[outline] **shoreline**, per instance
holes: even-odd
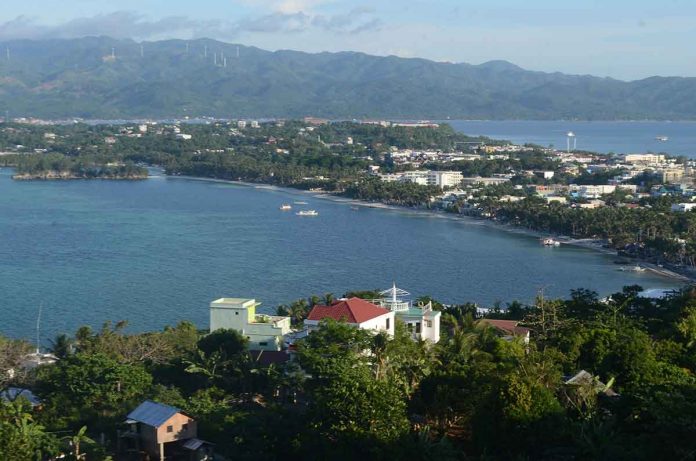
[[[175,178],[231,184],[262,189],[278,190],[298,195],[310,196],[314,198],[326,200],[351,206],[412,213],[426,216],[457,220],[468,222],[509,233],[521,235],[538,239],[549,236],[549,233],[522,228],[489,220],[435,210],[412,208],[402,206],[385,204],[380,202],[370,202],[339,196],[326,192],[310,191],[284,186],[280,186],[264,183],[256,183],[243,181],[189,176],[165,175],[161,175],[166,178]],[[598,244],[596,240],[587,238],[583,239],[571,239],[552,234],[553,238],[558,240],[561,244],[589,250],[611,256],[619,257],[617,251],[605,248]],[[658,266],[654,264],[642,261],[636,261],[645,269],[657,275],[687,283],[696,282],[696,277],[690,277]]]

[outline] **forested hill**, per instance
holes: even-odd
[[[11,116],[110,118],[201,116],[236,117],[296,117],[309,115],[333,118],[380,117],[384,118],[567,119],[696,119],[696,78],[655,77],[631,82],[602,78],[527,71],[504,61],[494,61],[479,65],[440,63],[426,60],[371,56],[352,52],[311,54],[292,51],[272,52],[205,39],[189,41],[174,40],[138,43],[134,41],[92,37],[69,40],[13,41],[0,43],[0,114],[8,110]]]

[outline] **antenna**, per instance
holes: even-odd
[[[39,307],[36,325],[37,337],[37,343],[36,354],[39,355],[40,353],[40,325],[42,310],[42,305],[43,303],[41,302]]]

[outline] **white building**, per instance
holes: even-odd
[[[256,314],[256,309],[260,304],[253,299],[237,298],[220,298],[210,303],[210,332],[220,329],[232,329],[237,331],[249,340],[249,350],[257,350],[278,351],[284,348],[284,338],[291,330],[291,322],[290,317],[286,317]]]
[[[442,188],[449,187],[457,187],[462,183],[463,177],[462,173],[459,171],[429,171],[427,178],[427,184],[433,186],[437,186]]]
[[[670,209],[675,212],[687,212],[696,209],[696,203],[681,203],[677,204],[673,204]]]
[[[503,184],[510,181],[510,178],[502,177],[466,177],[462,179],[462,184],[467,185],[483,185],[483,186]]]
[[[657,164],[665,162],[665,155],[659,154],[627,154],[624,159],[626,163],[635,164],[642,164],[646,165]]]
[[[392,288],[381,292],[384,297],[373,302],[389,310],[395,314],[397,319],[403,321],[411,333],[414,340],[426,340],[433,343],[439,342],[440,338],[440,324],[441,312],[433,310],[431,302],[424,306],[413,306],[410,300],[408,300],[409,293],[403,290],[398,288],[393,284]]]
[[[429,171],[415,170],[417,171],[407,171],[399,174],[399,180],[404,181],[410,182],[422,185],[428,185],[429,181]]]
[[[242,129],[246,128],[247,124],[248,123],[244,120],[241,120],[237,121],[237,128]]]
[[[587,198],[598,198],[602,195],[614,193],[613,192],[617,189],[625,190],[631,193],[635,193],[637,189],[636,185],[627,184],[611,185],[608,184],[604,185],[570,185],[568,189],[572,192],[575,192],[578,197]]]
[[[192,139],[192,135],[188,134],[181,133],[177,133],[176,136],[177,139],[185,140],[189,140]]]
[[[345,322],[360,329],[372,331],[376,333],[385,332],[390,336],[394,336],[394,330],[395,314],[389,310],[359,298],[354,297],[349,299],[342,299],[338,300],[329,306],[323,305],[315,305],[304,322],[305,326],[309,332],[317,330],[322,320],[330,319]]]

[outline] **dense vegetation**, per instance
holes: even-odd
[[[208,40],[146,42],[142,45],[130,40],[116,40],[104,37],[88,37],[74,40],[22,40],[0,43],[0,48],[11,50],[11,59],[0,59],[0,106],[13,116],[109,118],[209,116],[230,117],[299,117],[310,115],[344,119],[370,117],[408,118],[535,119],[690,119],[696,118],[696,106],[692,97],[696,87],[695,79],[657,77],[631,82],[603,78],[526,71],[509,63],[498,61],[479,65],[439,63],[421,59],[370,56],[360,53],[330,53],[312,54],[290,51],[272,52]]]
[[[696,213],[675,213],[670,211],[670,204],[680,200],[667,197],[657,200],[650,200],[651,206],[634,209],[623,206],[609,206],[593,209],[586,209],[565,207],[555,204],[547,205],[545,201],[531,196],[522,201],[510,203],[502,202],[490,205],[490,209],[498,220],[541,231],[581,238],[594,238],[608,240],[613,247],[627,254],[661,262],[668,261],[674,263],[694,265],[696,254]]]
[[[0,382],[0,388],[11,384],[31,387],[43,401],[43,408],[32,411],[23,400],[0,404],[0,459],[41,460],[62,451],[77,459],[76,447],[91,460],[103,460],[114,450],[116,430],[127,413],[145,397],[178,406],[199,421],[199,436],[216,444],[216,451],[230,459],[402,459],[425,460],[503,459],[570,460],[595,459],[627,460],[692,459],[696,446],[693,436],[696,413],[696,292],[688,289],[661,300],[638,298],[639,287],[628,287],[604,301],[588,290],[575,290],[567,300],[539,299],[531,307],[513,303],[505,311],[493,310],[492,317],[519,318],[532,330],[531,343],[504,339],[492,328],[474,321],[475,306],[435,306],[443,311],[443,339],[435,346],[413,341],[400,323],[393,338],[373,334],[338,323],[328,323],[300,343],[295,359],[283,365],[262,366],[247,350],[245,339],[234,331],[222,330],[204,335],[188,322],[160,332],[135,335],[124,334],[123,323],[94,332],[85,326],[72,335],[58,336],[52,347],[60,362]],[[29,349],[23,342],[0,339],[0,377]],[[566,384],[567,379],[583,369],[595,376],[582,385]],[[294,309],[299,318],[318,297],[280,308]]]
[[[99,159],[87,156],[72,157],[61,154],[50,154],[41,156],[25,155],[17,157],[15,179],[49,179],[54,178],[77,179],[91,179],[95,178],[114,179],[141,179],[147,177],[147,169],[136,165],[131,162],[123,163],[111,163],[106,159]]]

